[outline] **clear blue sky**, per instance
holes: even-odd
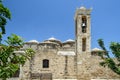
[[[58,39],[62,41],[64,41],[70,38],[73,39],[75,38],[74,33],[74,16],[76,9],[83,5],[88,8],[93,8],[91,15],[92,16],[91,19],[92,27],[91,25],[92,39],[92,48],[97,47],[98,47],[97,40],[100,38],[104,39],[106,46],[112,41],[119,42],[120,40],[120,0],[4,0],[4,4],[9,8],[12,14],[12,20],[8,22],[7,26],[6,27],[6,33],[8,33],[4,36],[4,40],[9,34],[14,33],[18,35],[23,37],[25,41],[27,41],[35,39],[41,42],[44,40],[48,39],[49,37],[53,36]]]

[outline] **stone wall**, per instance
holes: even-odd
[[[103,60],[98,56],[91,55],[91,53],[89,52],[78,53],[77,55],[66,55],[58,54],[59,51],[75,51],[73,47],[68,48],[64,47],[66,48],[61,47],[57,48],[50,48],[42,47],[42,48],[38,45],[31,46],[36,52],[36,53],[32,59],[31,61],[27,61],[22,69],[23,73],[22,78],[28,80],[30,79],[30,73],[38,74],[38,75],[46,73],[48,73],[52,74],[52,78],[53,80],[56,79],[74,79],[80,80],[101,79],[107,79],[105,78],[113,79],[120,78],[120,76],[116,74],[112,71],[109,68],[100,66],[99,63]],[[43,63],[41,62],[45,59],[49,60],[49,68],[43,68]],[[36,78],[35,80],[37,80]]]
[[[52,73],[52,78],[55,79],[61,79],[68,78],[72,79],[76,78],[75,65],[75,56],[73,55],[67,55],[69,56],[61,55],[59,54],[58,56],[57,52],[60,50],[65,50],[63,49],[45,49],[47,48],[39,49],[39,47],[37,51],[36,49],[36,53],[32,60],[32,62],[28,61],[26,63],[23,68],[23,74],[24,72],[23,77],[25,78],[29,78],[27,77],[31,75],[29,74],[30,70],[30,63],[31,65],[31,73]],[[43,68],[43,63],[41,62],[45,59],[49,60],[49,68]],[[71,48],[73,49],[69,49],[69,51],[72,50],[72,51],[75,49]]]
[[[77,72],[78,70],[77,74],[78,72],[78,78],[79,80],[84,79],[84,80],[97,79],[95,78],[102,79],[114,79],[118,78],[116,79],[120,78],[120,75],[118,75],[112,71],[112,70],[107,67],[104,67],[99,64],[102,60],[103,61],[99,56],[93,56],[88,54],[90,53],[86,53],[82,54],[78,55],[78,57],[79,55],[78,60],[80,64],[78,64],[77,68],[78,66],[77,70],[78,68]]]

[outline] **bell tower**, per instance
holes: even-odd
[[[75,15],[75,30],[76,44],[76,53],[79,54],[85,53],[89,53],[91,48],[91,18],[90,17],[91,9],[86,9],[85,7],[81,7],[77,9]]]

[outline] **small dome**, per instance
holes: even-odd
[[[47,39],[50,41],[56,41],[61,42],[61,41],[53,37]]]
[[[74,42],[74,40],[70,39],[69,39],[64,42]]]
[[[47,40],[58,40],[56,38],[52,37]]]
[[[27,41],[30,43],[40,43],[36,40],[29,40],[31,41]]]
[[[87,9],[83,6],[81,6],[80,9],[84,10]]]
[[[94,49],[91,50],[94,51],[104,51],[98,48],[94,48]]]

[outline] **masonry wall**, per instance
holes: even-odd
[[[75,55],[62,55],[58,54],[58,51],[61,50],[65,50],[62,48],[63,49],[57,48],[59,49],[54,49],[44,48],[45,47],[41,48],[40,46],[36,45],[37,46],[30,46],[35,49],[33,50],[36,50],[36,54],[34,56],[31,61],[27,61],[23,68],[22,67],[23,71],[23,78],[25,79],[29,79],[30,75],[29,71],[30,72],[31,70],[31,73],[38,74],[50,73],[52,74],[52,78],[55,79],[76,79],[76,71],[75,71],[76,69],[75,62],[76,64],[75,59]],[[49,60],[49,68],[43,68],[43,63],[41,62],[45,59]],[[74,49],[68,48],[69,51],[74,51]],[[28,48],[27,45],[26,47]]]
[[[36,74],[43,74],[45,73],[52,74],[52,78],[53,80],[56,79],[56,80],[59,79],[69,79],[84,80],[99,79],[97,80],[102,79],[119,79],[120,77],[120,76],[116,74],[108,68],[106,67],[100,66],[99,63],[103,60],[98,56],[91,55],[91,53],[89,52],[80,53],[76,55],[61,55],[57,53],[60,50],[67,50],[67,49],[59,49],[61,48],[53,49],[43,48],[39,48],[39,46],[36,46],[32,47],[34,46],[31,47],[35,49],[33,50],[36,50],[36,54],[34,56],[31,61],[27,61],[23,67],[22,70],[23,70],[22,74],[23,72],[22,78],[25,80],[30,80],[30,72]],[[45,59],[48,59],[49,61],[49,68],[43,68],[43,63],[41,62]],[[68,50],[75,51],[74,50],[73,48],[68,48]],[[39,76],[38,79],[31,79],[34,80],[39,80],[40,78]]]
[[[77,69],[78,73],[77,71],[78,75],[76,76],[78,76],[78,80],[84,80],[97,79],[95,80],[100,79],[120,79],[120,76],[115,73],[110,69],[108,67],[104,67],[100,65],[100,62],[104,61],[98,56],[89,55],[89,53],[86,53],[78,55],[79,57],[78,56],[79,60],[78,58],[79,62],[77,68],[78,66],[78,71]]]

